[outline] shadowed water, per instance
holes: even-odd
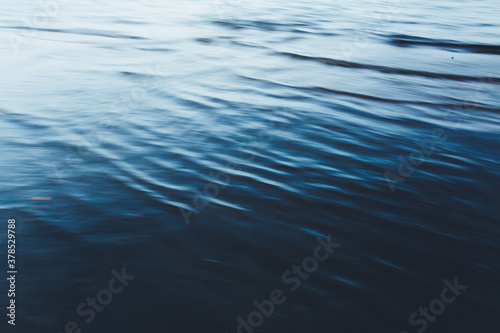
[[[424,324],[410,325],[408,317],[441,295],[445,279],[467,285],[467,289],[426,327],[426,332],[496,332],[500,296],[499,283],[500,87],[500,5],[495,1],[404,1],[392,3],[373,1],[149,1],[56,1],[51,9],[34,2],[2,3],[0,51],[0,157],[1,219],[17,219],[17,322],[10,332],[63,332],[67,322],[75,321],[84,332],[237,332],[238,316],[245,318],[256,309],[252,301],[269,299],[272,289],[282,289],[287,300],[252,330],[256,332],[416,332]],[[108,286],[112,269],[124,268],[136,278],[89,322],[75,312],[78,305]],[[342,245],[295,289],[281,275],[314,253],[318,240],[328,238]],[[7,284],[1,283],[0,295],[7,295]],[[5,233],[0,252],[6,254]],[[0,303],[7,306],[7,296],[2,296]]]

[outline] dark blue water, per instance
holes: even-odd
[[[65,332],[96,332],[424,332],[497,332],[500,307],[500,190],[500,4],[496,1],[306,1],[106,1],[56,1],[44,4],[26,1],[2,3],[0,51],[0,189],[2,270],[7,278],[7,219],[17,219],[17,327],[9,326],[3,309],[2,332]],[[124,268],[133,277],[120,293],[108,294],[110,280]],[[94,311],[86,301],[97,296],[113,295],[110,303]],[[272,313],[256,314],[255,300],[269,310],[269,298],[276,299]],[[2,277],[0,305],[8,306],[7,285]],[[455,282],[468,287],[454,294],[444,281]],[[337,248],[317,248],[329,238]],[[430,305],[434,314],[417,313]],[[315,255],[329,257],[319,262]]]

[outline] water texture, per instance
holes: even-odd
[[[498,1],[280,1],[62,1],[39,2],[2,2],[0,25],[0,157],[1,219],[17,219],[18,305],[15,332],[64,332],[66,323],[75,321],[83,332],[418,332],[498,332],[500,260],[499,192],[500,176],[500,6]],[[136,278],[92,319],[75,312],[80,303],[107,287],[113,271],[124,268]],[[438,316],[411,324],[408,317],[440,296],[446,281],[453,282],[468,286]],[[305,278],[289,281],[282,275],[314,254],[319,240],[341,244]],[[276,288],[287,298],[257,325],[238,328],[238,317],[245,319]],[[0,304],[7,306],[7,283],[1,282]],[[4,233],[0,253],[7,257]]]

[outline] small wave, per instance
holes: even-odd
[[[79,35],[83,35],[103,37],[112,38],[125,39],[129,39],[144,40],[148,38],[138,36],[117,34],[112,32],[107,32],[98,30],[84,29],[70,29],[72,30],[64,29],[38,28],[26,26],[19,26],[5,27],[2,28],[14,29],[19,30],[29,30],[45,32],[51,32],[68,34]]]
[[[265,31],[278,31],[297,32],[308,33],[308,31],[302,30],[298,28],[304,28],[311,29],[311,24],[295,23],[282,23],[265,21],[255,20],[235,20],[231,21],[223,20],[216,20],[212,23],[219,25],[231,28],[237,30],[251,28],[260,30]]]
[[[341,95],[367,100],[395,104],[400,104],[417,105],[448,108],[456,108],[459,106],[469,110],[476,110],[494,112],[500,112],[500,109],[484,106],[477,103],[472,103],[464,100],[454,99],[454,103],[435,103],[422,101],[402,100],[386,98],[352,92],[330,89],[322,87],[303,87],[283,84],[266,80],[253,78],[244,76],[240,77],[250,80],[257,81],[267,84],[277,85],[277,86],[307,91],[317,92]]]
[[[455,108],[459,105],[466,107],[468,106],[470,110],[477,110],[495,112],[500,112],[500,109],[492,108],[487,107],[461,100],[457,100],[457,102],[452,104],[448,103],[434,103],[421,101],[401,100],[391,99],[362,94],[350,92],[335,90],[319,87],[308,87],[306,88],[301,88],[314,91],[318,91],[335,94],[349,96],[369,100],[397,104],[405,104],[418,105],[438,107],[449,108]]]
[[[500,84],[500,78],[494,77],[477,77],[465,75],[438,73],[423,71],[396,68],[384,66],[364,64],[342,60],[333,59],[329,58],[313,57],[293,53],[285,52],[279,52],[278,54],[284,55],[296,59],[313,61],[332,66],[350,68],[367,69],[390,74],[407,75],[425,77],[437,79],[442,79],[460,81],[481,81],[489,83]]]
[[[419,45],[424,46],[443,48],[463,51],[472,53],[495,54],[497,55],[500,54],[500,45],[477,44],[473,44],[461,43],[457,41],[438,40],[415,36],[411,36],[398,34],[388,36],[391,44],[402,47],[410,47]]]

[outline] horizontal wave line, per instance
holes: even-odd
[[[500,112],[500,109],[491,108],[470,103],[463,101],[453,104],[449,104],[442,103],[442,104],[427,102],[419,101],[401,100],[397,100],[379,97],[350,92],[335,90],[319,87],[308,87],[306,88],[298,88],[301,89],[305,89],[309,90],[320,91],[334,94],[343,95],[364,99],[369,100],[378,101],[387,103],[400,104],[425,105],[426,106],[435,106],[447,108],[453,108],[459,105],[466,106],[464,107],[470,106],[471,109],[485,111]]]
[[[116,34],[112,32],[106,31],[95,30],[87,29],[72,29],[72,30],[44,28],[38,28],[27,26],[0,26],[1,28],[21,30],[30,30],[44,32],[48,32],[68,34],[89,36],[93,36],[110,38],[127,39],[131,39],[144,40],[148,38],[139,36]]]
[[[426,77],[430,78],[451,80],[460,81],[482,81],[488,83],[500,84],[500,78],[492,77],[476,77],[464,75],[448,74],[437,73],[422,71],[404,69],[375,65],[371,65],[352,62],[328,58],[313,57],[287,52],[280,52],[278,53],[292,58],[311,61],[319,62],[327,65],[341,67],[373,70],[385,73],[403,75],[408,75]]]
[[[476,110],[500,113],[500,108],[493,108],[461,100],[456,100],[456,103],[436,103],[420,101],[403,100],[399,100],[380,97],[345,91],[331,89],[320,87],[302,87],[284,84],[266,80],[242,76],[244,78],[249,80],[258,81],[267,84],[271,84],[287,88],[308,91],[321,92],[340,95],[348,96],[366,100],[376,101],[380,102],[397,104],[421,105],[448,108],[454,108],[467,109],[472,111]]]
[[[392,44],[402,47],[409,47],[419,45],[434,47],[457,49],[471,52],[472,53],[494,54],[499,55],[500,53],[500,46],[496,45],[480,44],[469,44],[453,41],[439,40],[439,41],[427,38],[413,36],[401,35],[389,35],[391,45]]]

